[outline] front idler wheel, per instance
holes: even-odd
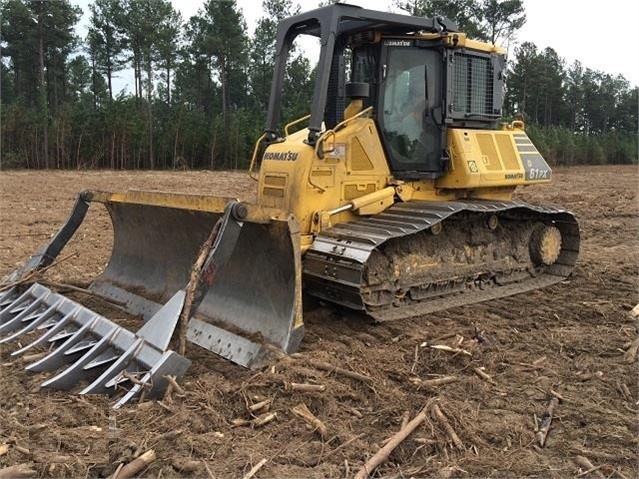
[[[540,225],[531,233],[530,244],[530,256],[534,265],[553,265],[557,260],[561,250],[562,239],[559,229],[554,226]]]

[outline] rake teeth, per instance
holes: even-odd
[[[73,391],[77,389],[79,394],[120,394],[115,400],[113,408],[118,408],[144,392],[146,397],[156,397],[162,395],[167,386],[165,375],[183,376],[191,362],[176,353],[166,349],[182,308],[184,292],[179,290],[136,334],[79,304],[35,282],[27,289],[22,291],[14,287],[0,294],[0,344],[29,337],[30,343],[13,352],[11,356],[19,356],[36,347],[50,349],[46,356],[28,365],[26,369],[33,372],[59,371],[53,377],[43,382],[42,387]],[[35,339],[30,336],[40,334]]]

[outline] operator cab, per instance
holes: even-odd
[[[276,47],[276,63],[265,130],[267,141],[279,141],[279,117],[286,62],[294,39],[303,34],[320,37],[322,45],[315,82],[306,142],[314,146],[325,127],[329,129],[342,121],[349,91],[368,92],[363,99],[364,109],[371,106],[390,168],[395,178],[406,180],[441,177],[449,167],[446,137],[447,127],[480,128],[495,128],[501,115],[503,88],[501,72],[504,68],[504,55],[457,48],[457,38],[465,37],[450,20],[442,18],[433,19],[366,10],[356,6],[335,4],[286,19],[279,25]],[[347,88],[366,84],[368,88]]]

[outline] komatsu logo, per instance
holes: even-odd
[[[383,43],[387,46],[400,47],[407,47],[411,46],[411,41],[403,40],[387,40]]]
[[[263,156],[263,160],[291,161],[296,161],[299,154],[296,152],[289,151],[285,152],[265,152]]]

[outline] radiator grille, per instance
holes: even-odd
[[[486,57],[477,56],[465,53],[456,52],[454,58],[454,102],[453,107],[454,111],[469,114],[490,115],[494,114],[493,107],[493,97],[494,93],[493,78],[493,66],[490,58]]]

